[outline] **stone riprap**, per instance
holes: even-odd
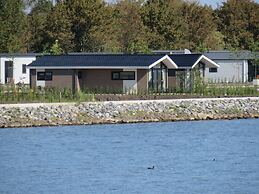
[[[0,127],[19,127],[40,126],[44,126],[88,124],[113,123],[149,122],[168,121],[193,120],[220,119],[251,118],[259,118],[259,97],[253,97],[249,98],[221,98],[203,99],[163,100],[141,101],[124,101],[102,102],[72,103],[38,104],[28,104],[0,105]]]

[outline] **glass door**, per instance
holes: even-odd
[[[149,76],[150,74],[149,81],[149,89],[154,92],[165,92],[167,87],[167,69],[165,65],[161,64],[158,65],[150,69],[150,71]]]
[[[5,83],[12,83],[13,81],[13,61],[5,61]]]

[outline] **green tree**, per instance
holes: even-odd
[[[228,48],[233,49],[251,49],[255,45],[259,38],[259,4],[251,0],[228,0],[222,3],[224,4],[215,11],[219,19],[219,28],[220,32],[224,35],[224,39]]]
[[[24,4],[22,0],[0,0],[0,52],[18,52],[23,51],[24,45],[24,41],[23,43],[25,31],[26,17],[24,11]]]
[[[146,27],[144,25],[141,16],[141,2],[134,0],[123,0],[114,4],[106,6],[102,13],[102,16],[100,20],[100,25],[94,27],[90,30],[91,38],[93,40],[97,42],[93,45],[96,45],[95,51],[118,52],[122,52],[133,53],[138,52],[145,53],[149,52],[148,46],[149,38],[149,34]]]
[[[92,47],[93,51],[98,52],[121,52],[121,47],[120,43],[118,39],[119,27],[117,23],[116,18],[117,12],[115,12],[115,6],[113,5],[108,5],[103,9],[101,17],[99,21],[99,25],[97,26],[98,25],[93,26],[89,32],[90,34],[90,38],[92,41]]]
[[[183,20],[184,27],[183,36],[181,37],[183,44],[187,48],[192,49],[190,50],[203,51],[209,49],[220,49],[224,47],[224,44],[223,37],[220,32],[217,32],[217,27],[214,21],[213,12],[212,8],[207,6],[202,6],[198,4],[200,3],[194,2],[185,2],[181,8],[182,12]]]
[[[58,43],[63,52],[72,52],[74,47],[74,35],[72,32],[72,23],[65,3],[61,2],[59,2],[54,6],[52,10],[49,14],[47,18],[46,26],[45,27],[45,31],[50,44],[52,44],[58,41]]]
[[[37,1],[30,1],[31,9],[31,10],[28,16],[28,24],[27,28],[28,34],[28,50],[31,52],[42,52],[47,50],[51,45],[52,44],[46,32],[46,29],[48,29],[48,23],[47,25],[48,16],[51,15],[52,11],[52,4],[50,0],[41,0]]]
[[[147,0],[144,5],[142,9],[142,16],[144,23],[150,30],[153,37],[153,41],[151,41],[149,46],[153,49],[180,49],[187,48],[192,50],[201,51],[209,49],[219,49],[224,47],[223,35],[217,31],[217,27],[214,21],[213,12],[212,8],[207,6],[201,6],[198,2],[194,1],[172,0]]]
[[[75,1],[71,0],[64,0],[63,2],[65,3],[72,23],[72,27],[71,28],[74,35],[74,42],[75,46],[74,51],[80,52],[83,51],[93,51],[95,47],[94,43],[95,43],[92,39],[91,35],[90,31],[91,33],[92,28],[96,26],[100,26],[101,22],[100,21],[102,18],[102,11],[103,13],[105,7],[105,3],[101,0],[79,0]]]
[[[58,40],[55,40],[55,43],[51,46],[50,53],[53,55],[58,55],[63,54],[63,52],[62,48],[61,48]]]
[[[115,10],[117,12],[116,19],[116,24],[118,27],[117,31],[118,30],[117,34],[119,42],[121,46],[121,50],[124,52],[148,52],[148,33],[147,29],[144,25],[141,16],[141,1],[133,0],[123,0],[118,3],[117,4]]]
[[[176,49],[181,48],[182,43],[181,37],[184,36],[184,22],[181,11],[181,7],[183,6],[183,0],[147,0],[144,4],[142,8],[142,18],[145,26],[149,27],[150,32],[153,37],[153,41],[151,41],[149,47],[152,49]]]

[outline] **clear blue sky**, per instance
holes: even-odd
[[[201,4],[207,4],[213,6],[215,9],[219,3],[220,6],[221,4],[221,2],[225,1],[223,0],[199,0]],[[259,0],[257,0],[255,1],[259,3]]]
[[[200,0],[198,1],[202,4],[206,4],[210,5],[214,8],[216,8],[218,4],[220,5],[222,1],[225,1],[223,0]],[[108,2],[113,2],[116,0],[105,0]],[[259,3],[259,0],[256,0],[257,3]]]
[[[201,4],[206,4],[210,5],[215,8],[216,8],[219,3],[220,5],[222,1],[220,0],[200,0]]]

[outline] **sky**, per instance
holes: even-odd
[[[222,1],[223,3],[223,0],[199,0],[201,4],[206,4],[210,5],[214,8],[217,8],[218,3],[220,5]],[[259,3],[259,0],[257,0],[255,1]]]
[[[210,5],[214,8],[217,8],[218,4],[220,5],[222,1],[225,1],[223,0],[200,0],[198,1],[202,4],[206,4]],[[109,2],[113,2],[116,0],[106,0]],[[256,0],[257,3],[259,3],[259,0]]]
[[[201,5],[202,4],[206,4],[210,5],[214,8],[216,8],[218,4],[219,4],[223,1],[209,0],[200,0]]]

